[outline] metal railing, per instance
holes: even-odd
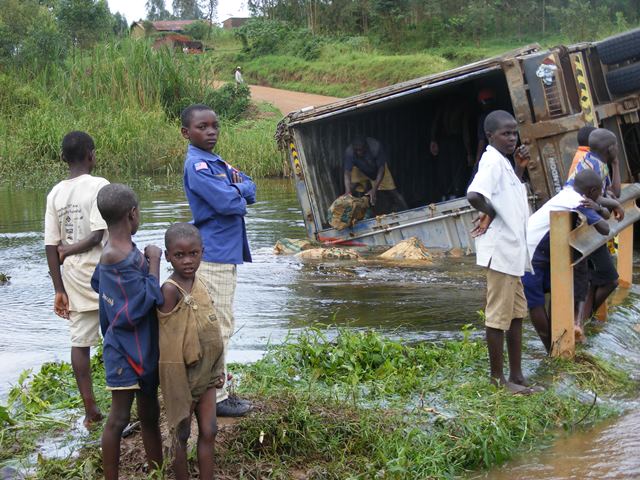
[[[640,219],[640,210],[636,205],[636,199],[640,197],[640,184],[636,183],[623,186],[619,200],[625,212],[624,219],[619,222],[612,218],[608,220],[610,231],[606,237],[584,222],[576,228],[572,229],[572,211],[556,211],[550,213],[550,233],[551,293],[551,355],[571,358],[575,355],[574,312],[573,266],[600,247],[618,235],[617,269],[619,275],[618,288],[628,289],[632,283],[633,251],[633,224]],[[606,317],[607,302],[597,314],[598,318]],[[577,251],[578,256],[574,259],[572,251]]]

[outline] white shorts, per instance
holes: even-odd
[[[96,310],[82,312],[70,311],[69,326],[72,347],[87,347],[96,346],[100,343],[99,322],[99,311]]]

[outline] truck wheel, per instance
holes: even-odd
[[[633,91],[640,90],[640,63],[636,63],[608,72],[606,75],[606,82],[610,92],[618,95],[628,93]]]
[[[596,43],[596,46],[601,62],[608,65],[620,63],[631,58],[640,57],[640,29],[636,29],[617,35],[613,36]]]

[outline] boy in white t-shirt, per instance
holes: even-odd
[[[527,312],[527,307],[521,277],[531,266],[527,248],[526,231],[529,212],[526,189],[521,179],[529,160],[529,150],[524,145],[517,149],[518,134],[516,121],[510,113],[497,109],[486,116],[484,125],[489,145],[480,159],[478,171],[468,188],[467,197],[469,202],[479,213],[476,226],[471,233],[476,241],[477,264],[487,268],[487,302],[485,312],[486,337],[489,355],[492,382],[518,394],[527,394],[533,392],[528,387],[521,368],[522,334],[522,321]],[[507,345],[510,371],[508,381],[503,372],[503,357],[505,336]],[[514,168],[507,156],[514,154]]]
[[[97,208],[96,199],[99,190],[110,182],[103,178],[90,176],[96,162],[94,141],[86,132],[74,131],[67,134],[62,141],[62,158],[69,166],[69,177],[55,185],[47,197],[44,234],[46,256],[55,291],[54,312],[59,316],[69,320],[71,339],[71,363],[85,409],[84,425],[88,428],[91,424],[102,419],[102,415],[96,403],[92,387],[90,363],[90,347],[99,344],[99,324],[98,297],[91,287],[91,277],[100,258],[105,238],[106,225]]]

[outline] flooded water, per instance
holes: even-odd
[[[237,331],[231,341],[230,360],[244,362],[258,359],[269,344],[281,342],[289,333],[319,323],[358,328],[375,327],[390,335],[415,340],[432,340],[458,336],[462,326],[471,323],[482,329],[476,312],[484,305],[484,273],[475,267],[473,257],[442,260],[431,266],[402,268],[372,263],[303,264],[294,257],[273,255],[273,245],[280,238],[303,238],[305,234],[297,199],[289,181],[263,180],[258,185],[258,200],[247,217],[247,229],[255,262],[239,267],[235,309]],[[69,359],[69,342],[66,322],[52,313],[53,291],[44,256],[42,228],[46,189],[14,189],[0,186],[0,272],[11,276],[11,283],[0,288],[0,404],[22,370],[37,367],[47,361]],[[520,479],[640,478],[640,411],[636,408],[626,416],[593,430],[559,439],[550,449],[531,454],[473,478]],[[140,248],[151,243],[162,245],[164,231],[172,222],[190,220],[189,209],[181,189],[162,187],[155,191],[140,192],[142,223],[135,240]],[[631,329],[640,316],[640,293],[638,289],[617,313],[621,318],[611,322],[590,347],[597,353],[636,367],[640,362],[640,333]],[[524,368],[535,368],[544,353],[532,330],[527,326]],[[167,264],[163,262],[162,277],[168,276]]]
[[[250,207],[246,226],[255,262],[239,266],[235,310],[237,332],[231,340],[230,360],[235,361],[252,361],[259,357],[269,343],[281,342],[289,332],[320,322],[357,327],[378,327],[386,332],[416,339],[431,339],[450,336],[457,333],[463,325],[477,320],[476,312],[483,304],[482,272],[474,268],[472,258],[450,260],[448,264],[422,268],[389,268],[378,265],[346,263],[304,265],[292,256],[277,256],[272,253],[275,242],[282,238],[304,238],[305,233],[297,200],[290,182],[286,180],[266,180],[258,184],[258,203]],[[52,313],[53,291],[45,260],[42,233],[46,190],[18,189],[0,186],[0,271],[12,277],[9,285],[0,286],[0,392],[0,403],[22,370],[37,367],[46,361],[68,358],[68,331],[66,322]],[[156,191],[139,192],[142,222],[135,239],[139,247],[152,243],[162,245],[164,232],[171,223],[190,220],[189,210],[182,189],[162,188]],[[163,263],[162,276],[168,276],[167,264]]]
[[[557,439],[549,449],[531,452],[481,476],[472,477],[476,480],[484,479],[497,480],[589,480],[622,479],[635,480],[640,479],[640,409],[636,408],[632,412],[621,418],[604,423],[588,431],[575,433]]]

